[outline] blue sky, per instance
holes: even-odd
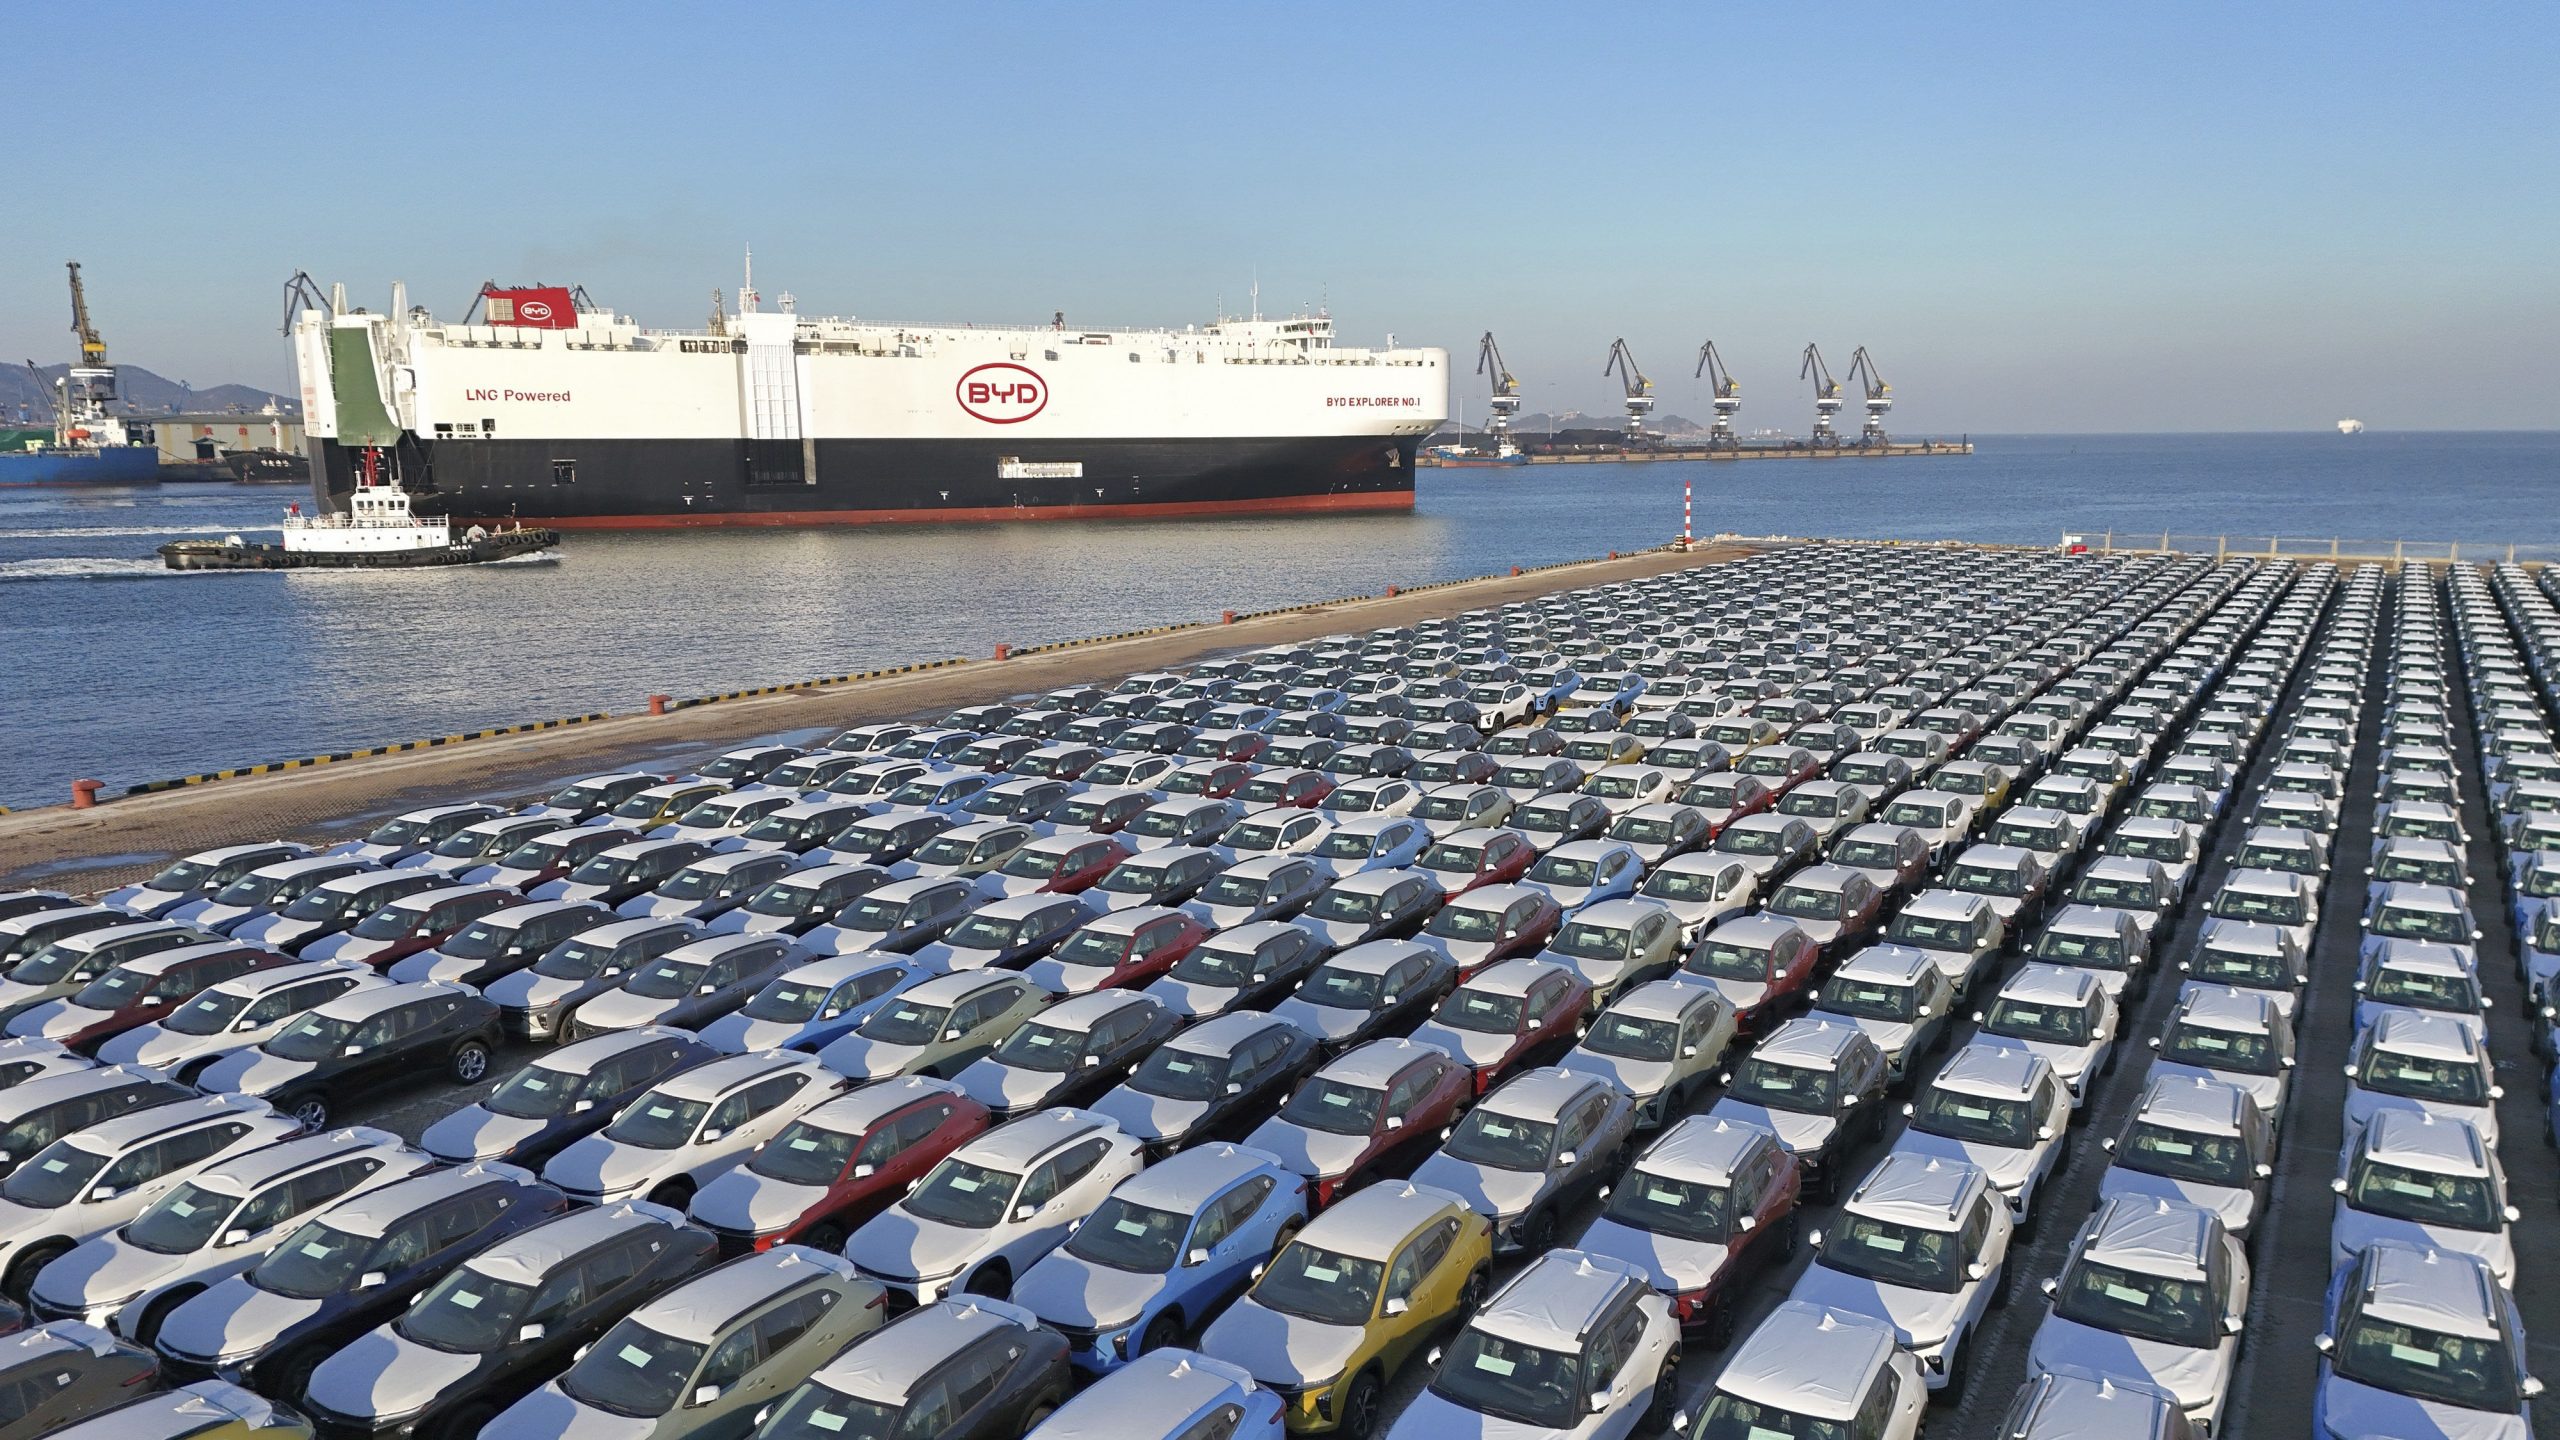
[[[1797,352],[1816,339],[1837,370],[1865,343],[1896,387],[1898,427],[1915,432],[2313,429],[2353,413],[2380,429],[2560,426],[2560,8],[2545,4],[1777,5],[1108,4],[190,6],[146,4],[21,8],[8,20],[11,202],[0,210],[0,356],[66,357],[60,260],[81,258],[114,355],[196,383],[285,383],[277,292],[297,267],[381,305],[398,277],[418,302],[456,314],[483,280],[574,282],[649,325],[697,325],[752,242],[764,292],[794,291],[805,311],[893,319],[1178,324],[1239,307],[1257,275],[1266,310],[1328,302],[1348,339],[1424,341],[1457,350],[1466,414],[1483,414],[1474,337],[1495,330],[1535,407],[1615,408],[1601,361],[1623,333],[1674,413],[1706,414],[1693,357],[1710,334],[1742,380],[1747,424],[1805,427]]]

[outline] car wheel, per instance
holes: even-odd
[[[1142,1333],[1137,1350],[1131,1356],[1175,1347],[1182,1343],[1184,1331],[1179,1316],[1170,1310],[1158,1315]]]
[[[306,1093],[281,1102],[278,1107],[309,1131],[316,1132],[326,1128],[331,1114],[329,1103],[323,1095],[316,1093]]]
[[[1457,1319],[1462,1324],[1481,1304],[1489,1285],[1489,1271],[1484,1267],[1480,1267],[1469,1275],[1462,1289],[1457,1306]]]
[[[1541,1211],[1527,1222],[1522,1231],[1522,1252],[1533,1259],[1546,1253],[1553,1243],[1556,1225],[1552,1211]]]
[[[1702,1330],[1702,1337],[1710,1348],[1721,1351],[1731,1345],[1737,1327],[1739,1307],[1734,1294],[1735,1286],[1729,1283],[1719,1289]]]
[[[1378,1420],[1381,1400],[1381,1387],[1375,1372],[1365,1372],[1354,1380],[1345,1397],[1339,1429],[1345,1440],[1365,1440],[1373,1434]]]
[[[2005,1306],[2011,1301],[2014,1290],[2015,1279],[2019,1266],[2010,1262],[2018,1257],[2012,1256],[2004,1257],[1999,1276],[1995,1283],[1991,1303],[1994,1308]]]
[[[1681,1355],[1675,1346],[1666,1356],[1655,1386],[1651,1401],[1641,1423],[1645,1429],[1659,1433],[1669,1433],[1679,1408],[1679,1392],[1678,1375]]]
[[[807,1231],[793,1243],[832,1254],[841,1253],[848,1235],[842,1226],[832,1223],[821,1223]]]
[[[147,1346],[152,1344],[169,1314],[199,1291],[192,1289],[180,1289],[160,1296],[147,1307],[135,1324],[132,1337],[138,1343]]]
[[[4,1279],[0,1279],[0,1292],[23,1306],[27,1301],[36,1276],[47,1264],[69,1252],[73,1247],[69,1241],[52,1241],[28,1249],[10,1266]]]
[[[1954,1405],[1964,1396],[1970,1358],[1969,1335],[1959,1335],[1951,1338],[1950,1343],[1956,1347],[1949,1361],[1945,1384],[1929,1395],[1930,1403],[1942,1405]]]
[[[1292,1217],[1282,1223],[1275,1233],[1272,1250],[1275,1255],[1292,1241],[1305,1226],[1305,1219],[1298,1217]]]
[[[459,1084],[475,1084],[487,1074],[490,1062],[489,1049],[485,1043],[476,1039],[463,1042],[452,1051],[449,1064],[452,1076]]]
[[[294,1405],[305,1404],[308,1385],[325,1354],[319,1347],[311,1347],[288,1357],[278,1369],[272,1389],[267,1389],[264,1393]]]
[[[475,1440],[499,1412],[498,1407],[483,1401],[464,1406],[437,1428],[436,1433],[440,1440]]]
[[[687,1179],[679,1178],[664,1182],[649,1193],[648,1198],[651,1202],[682,1212],[687,1208],[695,1190],[693,1183]]]
[[[1012,1277],[1008,1265],[1001,1261],[996,1261],[982,1267],[973,1273],[962,1288],[965,1293],[1001,1300],[1009,1296]]]

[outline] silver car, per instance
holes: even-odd
[[[714,1178],[801,1115],[847,1088],[842,1078],[819,1065],[814,1057],[792,1051],[722,1058],[673,1074],[634,1100],[601,1131],[572,1143],[542,1167],[543,1179],[577,1199],[596,1204],[640,1197],[680,1210],[699,1186]]]
[[[1496,1253],[1543,1254],[1552,1244],[1561,1218],[1612,1174],[1634,1127],[1633,1103],[1612,1085],[1596,1077],[1550,1067],[1520,1073],[1491,1091],[1448,1131],[1443,1145],[1414,1171],[1413,1183],[1455,1195],[1493,1222]]]
[[[1760,1322],[1733,1353],[1694,1414],[1676,1414],[1671,1430],[1679,1436],[1754,1436],[1755,1431],[1781,1436],[1858,1435],[1864,1440],[1918,1440],[1928,1392],[1917,1360],[1900,1345],[1895,1327],[1860,1313],[1790,1300]]]
[[[954,1151],[886,1211],[860,1226],[847,1242],[845,1253],[861,1270],[902,1300],[924,1305],[958,1293],[1009,1294],[1012,1280],[1056,1247],[1114,1188],[1144,1167],[1140,1144],[1106,1118],[1088,1111],[1060,1108],[1041,1111],[990,1129]]]
[[[1900,1342],[1920,1360],[1924,1381],[1931,1390],[1961,1385],[1969,1352],[1964,1348],[1988,1311],[2005,1293],[2013,1224],[1988,1174],[1970,1163],[1896,1150],[1877,1165],[1842,1205],[1831,1230],[1809,1235],[1817,1256],[1790,1292],[1790,1301],[1866,1315],[1892,1326]]]
[[[1684,1116],[1722,1068],[1736,1032],[1735,1007],[1715,988],[1676,978],[1649,982],[1624,992],[1593,1020],[1577,1045],[1556,1062],[1559,1069],[1601,1078],[1633,1099],[1638,1128],[1658,1127]]]
[[[2260,1209],[2264,1184],[2273,1174],[2274,1128],[2247,1089],[2201,1076],[2152,1078],[2141,1096],[2123,1135],[2100,1141],[2113,1160],[2100,1179],[2099,1202],[2122,1196],[2163,1198],[2216,1211],[2231,1234],[2246,1234]]]
[[[1611,1257],[1564,1250],[1543,1253],[1469,1315],[1445,1351],[1433,1351],[1434,1376],[1388,1431],[1388,1440],[1442,1440],[1442,1436],[1488,1440],[1520,1434],[1526,1424],[1554,1440],[1623,1440],[1639,1427],[1665,1424],[1677,1408],[1680,1328],[1669,1303],[1634,1265]]]
[[[2092,1367],[2157,1386],[2173,1394],[2191,1422],[2208,1434],[2216,1432],[2233,1375],[2250,1293],[2250,1267],[2244,1248],[2211,1211],[2161,1198],[2122,1196],[2107,1201],[2079,1232],[2062,1276],[2042,1282],[2053,1308],[2036,1332],[2028,1355],[2031,1374]]]
[[[782,935],[710,935],[677,947],[628,971],[617,986],[578,1004],[561,1022],[564,1039],[657,1024],[696,1029],[739,1008],[771,981],[815,958]]]

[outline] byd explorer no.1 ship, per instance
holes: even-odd
[[[1047,327],[908,326],[798,315],[789,296],[768,311],[751,287],[700,331],[653,331],[566,288],[484,289],[463,322],[438,321],[395,285],[389,313],[369,314],[299,275],[287,290],[317,500],[334,511],[364,482],[402,485],[422,508],[480,521],[514,517],[566,527],[927,522],[1411,509],[1416,446],[1447,417],[1448,358],[1440,348],[1338,346],[1329,315],[1231,319],[1179,330],[1077,330],[1058,319]]]

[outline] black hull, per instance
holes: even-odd
[[[955,522],[1266,513],[1410,510],[1413,503],[1415,437],[1071,441],[930,441],[422,440],[408,436],[377,459],[377,474],[398,474],[424,511],[480,520],[520,517],[568,528]],[[359,455],[330,439],[315,441],[314,496],[326,510],[342,510],[359,474]],[[1076,476],[1007,476],[1006,466],[1050,467],[1080,465]]]
[[[526,528],[500,531],[477,540],[431,550],[384,552],[294,552],[274,544],[201,540],[171,542],[157,548],[167,568],[174,570],[397,569],[475,564],[532,555],[557,546],[560,537],[555,530]]]

